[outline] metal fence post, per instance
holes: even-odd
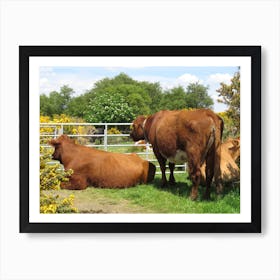
[[[62,123],[60,131],[60,135],[62,135],[64,132],[64,128]]]
[[[149,148],[149,143],[146,142],[145,147],[146,156],[146,160],[150,159],[149,158],[149,153],[148,146]]]
[[[104,147],[107,152],[108,146],[108,139],[107,134],[108,126],[109,125],[105,124],[104,135]]]

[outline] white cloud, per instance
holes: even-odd
[[[45,84],[48,83],[48,79],[46,78],[41,78],[40,81],[40,86]]]
[[[132,76],[133,79],[140,81],[147,81],[152,83],[159,82],[161,86],[164,90],[167,89],[169,89],[180,86],[186,87],[191,83],[193,83],[198,82],[203,84],[203,80],[199,79],[197,76],[186,73],[178,77],[170,78],[162,76]]]
[[[208,77],[207,82],[207,83],[212,84],[218,84],[222,83],[229,84],[231,83],[232,75],[225,73],[227,74],[215,73],[217,74],[213,74]]]
[[[40,84],[40,94],[48,94],[53,91],[59,91],[62,86],[67,85],[75,91],[74,96],[76,96],[85,93],[85,91],[90,90],[94,85],[94,83],[101,79],[106,78],[104,77],[98,77],[90,78],[72,74],[60,75],[53,76],[52,78],[48,78],[48,74],[46,75],[41,75]]]
[[[52,67],[40,67],[40,75],[43,76],[48,77],[52,77],[56,76],[56,74]]]
[[[197,82],[202,83],[204,82],[197,77],[197,76],[190,74],[187,73],[182,75],[177,78],[177,83],[181,85],[187,85],[191,83],[195,83]]]

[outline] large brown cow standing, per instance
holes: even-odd
[[[220,168],[221,141],[223,129],[223,122],[221,118],[212,111],[208,109],[200,109],[191,111],[186,110],[170,111],[160,111],[148,117],[140,116],[136,118],[132,125],[131,136],[134,141],[144,139],[152,144],[154,153],[159,162],[162,174],[162,186],[166,186],[167,182],[165,173],[167,160],[169,161],[170,175],[169,182],[174,185],[175,181],[173,172],[176,163],[180,163],[187,162],[190,176],[193,183],[191,194],[191,199],[197,199],[198,193],[198,186],[200,182],[201,173],[200,169],[202,164],[206,159],[206,187],[205,198],[210,199],[210,185],[214,176],[217,191],[219,194],[222,190]]]
[[[90,185],[98,187],[119,188],[131,187],[139,183],[146,183],[153,180],[155,172],[155,166],[151,163],[142,159],[135,154],[127,154],[113,153],[99,150],[76,144],[75,142],[65,135],[61,135],[58,139],[53,139],[49,142],[55,149],[52,158],[61,162],[66,170],[71,169],[75,172],[69,177],[69,181],[61,183],[61,188],[70,189],[84,189]]]

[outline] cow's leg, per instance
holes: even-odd
[[[165,172],[166,170],[166,159],[162,156],[160,152],[155,149],[154,148],[154,153],[159,163],[162,175],[162,178],[161,187],[166,187],[167,185],[167,181]]]
[[[190,198],[193,200],[196,200],[198,195],[198,188],[200,181],[201,176],[200,163],[200,158],[198,155],[197,151],[192,153],[191,151],[187,151],[188,158],[189,174],[193,184],[192,187]]]
[[[68,179],[70,180],[66,182],[62,182],[60,188],[61,186],[61,189],[78,190],[82,190],[86,188],[88,184],[87,185],[87,181],[83,176],[75,175],[74,174]]]
[[[170,171],[169,182],[171,185],[175,185],[175,181],[174,174],[175,164],[171,162],[169,162],[169,167]]]
[[[215,153],[215,150],[212,148],[208,153],[206,157],[206,190],[204,196],[205,199],[210,199],[210,194],[211,184],[213,179],[214,173]]]
[[[223,188],[221,176],[221,169],[220,165],[221,161],[221,145],[217,145],[215,151],[215,155],[214,172],[214,177],[215,181],[216,189],[217,194],[221,194],[223,192]]]

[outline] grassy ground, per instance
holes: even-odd
[[[79,191],[62,190],[55,192],[62,197],[74,194],[75,198],[74,202],[74,206],[78,208],[80,213],[240,213],[240,196],[238,187],[226,187],[223,196],[217,196],[213,186],[210,201],[201,200],[204,192],[204,187],[199,187],[199,197],[197,201],[191,201],[189,198],[191,187],[191,183],[187,178],[186,174],[176,174],[175,177],[177,182],[176,185],[163,189],[160,186],[160,179],[158,175],[152,183],[145,185],[138,185],[135,187],[124,189],[105,189],[89,187],[85,190]]]

